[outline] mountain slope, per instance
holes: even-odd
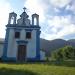
[[[51,41],[43,39],[40,39],[40,43],[41,49],[43,49],[46,53],[47,56],[49,53],[49,56],[52,51],[65,46],[69,45],[75,47],[75,40],[74,39],[72,40],[68,40],[68,41],[60,39],[51,40]]]

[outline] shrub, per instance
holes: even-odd
[[[53,52],[52,53],[52,58],[58,60],[62,60],[71,59],[75,60],[75,48],[74,48],[71,46],[64,46],[66,47],[60,48],[58,49]]]

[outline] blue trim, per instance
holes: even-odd
[[[27,58],[27,61],[33,61],[31,62],[35,61],[39,61],[36,57],[34,58]]]
[[[26,32],[30,32],[34,29],[30,29],[29,27],[29,29],[25,29]]]
[[[4,41],[3,53],[2,60],[6,60],[7,59],[7,55],[8,43],[9,33],[10,31],[7,27],[6,31],[5,42]]]
[[[16,26],[18,24],[7,24],[6,27],[7,25],[10,26]]]
[[[36,60],[40,60],[40,30],[37,30],[36,33]]]
[[[17,61],[16,57],[7,57],[2,61],[11,61],[12,63],[12,61],[16,62]]]
[[[36,25],[24,26],[26,25],[16,25],[18,24],[14,25],[9,24],[5,26],[7,27],[18,28],[36,28],[40,29],[40,26]]]
[[[23,29],[14,28],[15,33],[16,32],[19,32]]]
[[[22,40],[18,40],[17,43],[21,45],[25,45],[29,42],[28,41]]]

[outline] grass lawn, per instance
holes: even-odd
[[[71,67],[70,65],[70,67],[66,66],[58,66],[52,65],[45,63],[46,64],[38,63],[34,63],[36,64],[31,63],[23,64],[19,64],[15,63],[17,64],[7,63],[0,63],[0,75],[75,75],[75,67]]]

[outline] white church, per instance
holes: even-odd
[[[2,47],[0,42],[0,58],[4,61],[21,61],[19,62],[26,61],[39,61],[44,59],[44,55],[46,54],[41,51],[40,50],[40,32],[41,34],[39,23],[39,15],[37,14],[32,14],[32,21],[31,21],[27,18],[29,17],[26,12],[25,9],[27,8],[23,8],[24,10],[25,11],[21,14],[19,19],[17,21],[17,14],[13,12],[11,13],[9,13],[8,25],[7,23],[6,28],[6,33],[5,40],[2,44]]]

